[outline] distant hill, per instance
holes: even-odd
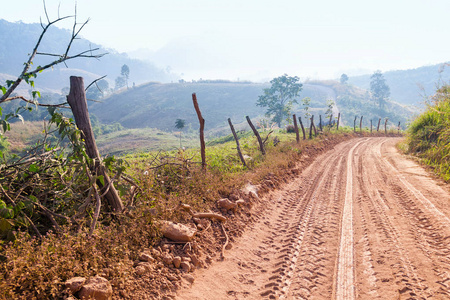
[[[441,81],[450,82],[450,66],[443,68],[441,63],[436,65],[426,66],[414,69],[404,70],[390,71],[383,73],[384,76],[391,91],[391,100],[404,104],[411,105],[422,105],[424,100],[423,97],[424,95],[428,96],[433,95],[436,89],[436,85]],[[371,74],[368,75],[365,75],[350,77],[348,83],[364,89],[370,89],[370,78]]]
[[[69,53],[74,54],[94,48],[100,48],[99,53],[109,53],[99,60],[83,58],[68,61],[66,66],[60,65],[51,70],[47,70],[37,76],[36,85],[40,90],[52,90],[58,92],[69,85],[69,75],[84,76],[87,83],[106,74],[112,88],[115,78],[120,75],[121,65],[126,64],[130,67],[130,75],[129,82],[138,84],[150,81],[168,82],[178,79],[176,75],[170,74],[148,62],[129,58],[125,53],[118,53],[114,50],[108,49],[82,38],[74,42]],[[23,64],[28,58],[42,30],[41,25],[36,23],[30,24],[19,22],[10,22],[0,19],[0,35],[2,39],[0,46],[0,72],[7,75],[18,76],[23,68]],[[71,31],[55,27],[51,27],[45,36],[39,50],[46,53],[63,53],[71,36]],[[35,65],[42,65],[47,62],[51,61],[51,57],[39,56],[35,60]]]
[[[198,126],[198,120],[192,102],[191,94],[195,91],[203,116],[206,121],[206,130],[211,131],[223,130],[228,131],[227,118],[231,118],[234,123],[245,123],[245,115],[259,119],[264,118],[265,109],[255,105],[258,97],[269,84],[229,82],[216,83],[206,82],[178,83],[163,84],[154,82],[145,84],[114,94],[98,103],[90,104],[90,111],[103,123],[111,123],[118,122],[127,128],[155,128],[166,131],[175,131],[175,119],[185,119],[187,127],[197,130]],[[363,114],[368,118],[388,117],[394,122],[401,121],[404,125],[411,111],[395,103],[388,107],[394,109],[390,113],[376,109],[375,104],[367,98],[367,92],[358,88],[340,84],[334,81],[328,82],[311,82],[305,84],[299,98],[311,97],[311,113],[316,115],[316,121],[319,113],[324,117],[326,109],[326,100],[331,99],[337,101],[337,108],[345,113],[344,122],[352,125],[354,116]],[[300,100],[299,104],[294,106],[293,112],[302,117],[304,112]],[[333,115],[337,117],[337,109]]]

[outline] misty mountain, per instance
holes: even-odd
[[[40,90],[50,89],[56,91],[69,85],[69,75],[84,76],[86,84],[106,74],[111,87],[114,86],[114,80],[120,74],[122,64],[127,64],[130,69],[130,76],[129,81],[130,85],[151,81],[169,82],[177,79],[177,76],[157,67],[149,62],[131,58],[126,54],[117,52],[111,49],[106,49],[99,45],[82,38],[74,41],[68,55],[73,55],[89,49],[100,48],[96,53],[109,53],[100,59],[80,58],[68,61],[65,66],[64,64],[56,66],[53,70],[47,70],[37,76],[36,85]],[[0,73],[15,76],[19,75],[42,31],[41,25],[36,23],[30,24],[19,22],[10,22],[0,19],[0,35],[2,39],[0,46]],[[64,53],[71,38],[71,31],[54,27],[49,28],[42,41],[39,51],[45,53]],[[42,65],[56,59],[48,56],[37,56],[33,65]]]
[[[404,104],[422,106],[424,101],[423,96],[429,96],[434,94],[436,87],[439,83],[450,81],[450,66],[444,67],[442,63],[436,65],[420,67],[415,69],[390,71],[383,73],[387,83],[390,88],[392,100]],[[370,89],[370,74],[365,75],[350,77],[348,83],[364,89]]]

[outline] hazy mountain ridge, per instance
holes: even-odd
[[[58,65],[53,70],[47,70],[37,76],[36,83],[37,88],[43,90],[49,89],[57,91],[69,85],[69,75],[86,76],[85,81],[91,81],[102,76],[107,75],[110,86],[114,86],[114,80],[120,74],[122,64],[127,64],[130,69],[130,75],[129,82],[138,84],[149,81],[169,82],[178,78],[177,76],[159,68],[147,61],[129,58],[127,54],[117,52],[111,49],[106,49],[85,39],[81,38],[73,42],[69,54],[70,56],[89,49],[100,48],[96,53],[109,53],[99,59],[81,58],[67,61],[67,65]],[[18,22],[11,23],[0,18],[0,35],[3,41],[0,45],[0,72],[17,77],[23,69],[23,64],[28,58],[42,31],[41,25],[37,23],[29,24]],[[71,36],[71,31],[54,27],[50,27],[43,39],[39,51],[46,53],[64,53]],[[42,56],[36,56],[34,63],[35,67],[53,61],[54,57]]]
[[[390,71],[384,72],[383,74],[390,88],[392,100],[403,104],[423,106],[424,99],[423,96],[428,96],[433,95],[436,90],[437,85],[443,82],[450,82],[450,66],[444,67],[442,63],[437,65],[425,66],[414,69]],[[349,77],[348,83],[365,89],[370,89],[370,75],[372,74]]]

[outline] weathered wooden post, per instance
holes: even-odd
[[[297,123],[296,115],[294,114],[293,114],[294,130],[295,128],[296,138],[296,142],[299,143],[300,139],[299,133],[299,129]]]
[[[256,137],[258,141],[261,153],[264,155],[266,154],[265,151],[263,143],[258,131],[257,130],[251,121],[249,117],[250,116],[246,116],[247,121],[252,130]]]
[[[340,112],[338,113],[337,126],[337,130],[339,130],[340,114]]]
[[[311,119],[311,124],[310,129],[309,138],[312,139],[312,130],[314,130],[314,133],[316,137],[317,135],[317,131],[316,127],[314,123],[314,116],[313,114],[311,118],[310,121]]]
[[[357,116],[355,116],[354,123],[354,132],[356,132],[356,124]]]
[[[305,128],[304,128],[301,117],[297,118],[299,119],[299,123],[300,123],[303,135],[303,140],[307,139],[306,138]]]
[[[322,124],[322,119],[320,114],[319,117],[319,128],[321,132],[323,131]]]
[[[85,144],[87,154],[94,162],[94,166],[98,176],[103,176],[103,184],[97,179],[97,184],[102,190],[105,186],[107,190],[105,197],[112,211],[117,212],[122,212],[124,208],[122,201],[110,178],[106,171],[106,169],[101,163],[100,155],[97,147],[92,129],[88,111],[85,91],[84,86],[84,82],[82,77],[70,76],[70,91],[67,100],[72,110],[77,127],[82,133]]]
[[[370,132],[372,135],[372,118],[370,121]]]
[[[400,121],[398,124],[398,135],[400,131]]]
[[[332,125],[332,119],[333,115],[331,112],[330,115],[329,126],[331,129]]]
[[[381,118],[379,118],[377,128],[377,132],[379,132],[380,122],[381,122]]]
[[[192,95],[193,104],[197,114],[199,120],[200,126],[200,135],[201,153],[202,165],[202,169],[206,170],[206,158],[205,149],[204,130],[205,120],[203,119],[197,100],[196,95],[194,92]]]
[[[360,121],[360,132],[362,132],[362,124],[363,116],[361,116]]]
[[[239,141],[233,125],[230,118],[228,118],[228,122],[233,135],[236,142],[237,147],[237,151],[241,161],[243,165],[243,166],[247,167],[246,164],[246,163],[241,151]]]
[[[387,124],[388,118],[385,118],[385,125],[384,123],[385,130],[385,134],[387,134]]]

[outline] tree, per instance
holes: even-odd
[[[125,86],[126,86],[126,81],[125,77],[121,76],[118,76],[115,80],[115,90],[118,90]]]
[[[122,77],[124,77],[127,88],[128,90],[128,82],[130,71],[129,67],[125,64],[121,67],[121,73]]]
[[[277,123],[280,128],[281,126],[281,122],[285,119],[289,118],[290,112],[294,103],[298,103],[296,98],[302,89],[302,85],[297,76],[291,77],[286,74],[282,75],[282,76],[275,78],[270,81],[271,87],[263,90],[264,94],[259,97],[256,104],[258,106],[267,107],[266,116],[274,115],[272,121]]]
[[[177,119],[175,122],[175,127],[180,130],[180,148],[182,147],[181,140],[182,134],[182,130],[185,126],[186,121],[182,119]]]
[[[342,74],[340,78],[340,83],[342,84],[346,84],[349,79],[349,78],[346,74]]]
[[[373,100],[378,103],[380,109],[382,109],[384,106],[390,95],[390,89],[385,80],[380,70],[378,70],[374,72],[374,73],[371,77],[370,87],[370,91],[372,95]]]

